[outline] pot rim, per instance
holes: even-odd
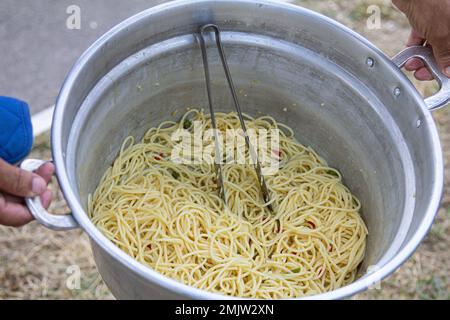
[[[52,127],[52,148],[53,158],[56,165],[56,174],[66,200],[73,212],[74,217],[82,228],[96,244],[109,253],[113,258],[145,279],[154,283],[168,290],[196,299],[241,299],[238,297],[226,296],[201,290],[187,285],[165,276],[140,263],[124,252],[101,233],[91,221],[70,185],[63,154],[62,137],[63,119],[68,99],[80,73],[87,63],[101,47],[123,29],[133,24],[143,18],[188,5],[206,3],[210,4],[211,0],[178,0],[150,8],[135,15],[118,24],[100,38],[87,49],[74,65],[65,80],[57,100]],[[379,61],[392,65],[394,73],[405,90],[415,99],[423,114],[423,120],[429,129],[434,151],[432,160],[435,164],[433,192],[427,209],[419,228],[404,247],[388,262],[380,268],[369,274],[344,287],[325,293],[295,299],[342,299],[353,295],[365,290],[392,273],[412,255],[427,233],[433,222],[439,207],[444,185],[444,169],[441,145],[437,129],[430,112],[427,108],[422,97],[413,85],[398,67],[379,49],[366,39],[352,30],[338,22],[319,13],[292,4],[269,0],[220,0],[220,2],[249,3],[279,8],[312,16],[348,34],[367,47]]]

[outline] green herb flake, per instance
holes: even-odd
[[[169,171],[173,178],[177,180],[180,178],[180,174],[176,171],[172,170],[174,169],[169,169]]]
[[[336,178],[340,178],[339,177],[338,173],[333,170],[329,170],[326,172],[329,176],[330,175]]]
[[[189,119],[185,119],[183,123],[183,128],[186,130],[188,130],[190,127],[191,129],[192,123]]]

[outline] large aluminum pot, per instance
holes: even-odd
[[[311,146],[342,173],[348,186],[363,203],[362,214],[369,230],[367,250],[359,280],[343,288],[313,297],[320,299],[344,298],[366,289],[398,268],[415,250],[428,231],[438,210],[443,187],[443,162],[439,139],[430,111],[449,102],[450,82],[438,70],[427,48],[410,48],[392,61],[365,39],[343,26],[321,15],[292,5],[262,0],[182,0],[151,8],[121,23],[102,37],[85,52],[70,72],[59,95],[53,120],[52,139],[53,154],[59,182],[72,212],[69,216],[54,216],[44,211],[37,198],[27,201],[36,219],[48,227],[59,230],[81,227],[89,235],[98,269],[113,294],[119,298],[192,298],[215,299],[223,296],[198,290],[168,278],[137,262],[110,242],[91,222],[86,212],[88,195],[94,191],[103,173],[116,157],[123,140],[130,134],[139,138],[148,128],[168,119],[179,119],[171,113],[192,106],[201,108],[207,105],[201,53],[196,36],[200,26],[207,23],[217,23],[222,29],[224,46],[243,109],[250,114],[268,114],[294,128],[300,142]],[[423,58],[441,83],[442,87],[437,96],[424,100],[399,68],[412,56]],[[223,110],[232,110],[232,103],[216,50],[212,47],[210,52],[215,104]],[[32,170],[41,163],[34,160],[24,162],[23,167]]]

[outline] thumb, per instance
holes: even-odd
[[[0,159],[0,190],[9,194],[22,197],[29,197],[39,195],[43,193],[46,189],[46,182],[43,178],[38,175],[21,169],[15,166],[8,164],[4,160]]]
[[[450,44],[445,43],[443,44],[433,44],[433,51],[438,64],[443,73],[448,77],[450,77]]]

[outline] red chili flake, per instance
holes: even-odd
[[[310,225],[312,229],[316,229],[316,225],[311,221],[306,221],[306,223]]]
[[[160,154],[154,157],[154,159],[159,161],[163,159],[164,155],[163,153],[158,153]]]

